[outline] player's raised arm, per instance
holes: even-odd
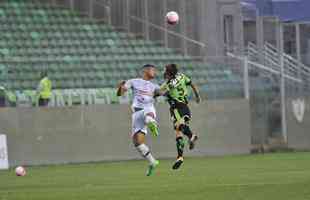
[[[166,94],[168,91],[166,82],[164,83],[159,87],[155,89],[157,90],[154,91],[154,97],[162,96],[166,95]]]
[[[167,82],[169,79],[168,73],[166,71],[164,74],[164,78],[166,81],[162,84],[161,84],[159,88],[156,89],[154,93],[154,97],[163,96],[165,96],[169,90],[169,88]]]
[[[201,99],[198,88],[196,85],[191,82],[190,85],[194,93],[196,100],[197,103],[200,103],[201,101]]]
[[[126,86],[126,81],[121,81],[121,84],[120,82],[117,88],[117,96],[121,96],[128,90]]]
[[[186,85],[191,87],[193,92],[194,92],[195,98],[197,103],[200,103],[201,101],[201,99],[198,88],[192,81],[189,77],[185,76],[184,75]]]

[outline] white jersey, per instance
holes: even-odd
[[[149,108],[154,106],[154,94],[155,90],[159,89],[159,87],[158,85],[153,83],[150,81],[144,80],[141,78],[137,78],[135,79],[131,79],[127,81],[126,80],[125,87],[128,89],[132,89],[133,93],[133,100],[132,107],[141,108],[146,109],[144,108]]]

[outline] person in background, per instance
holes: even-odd
[[[50,79],[49,80],[48,75],[46,71],[45,71],[41,73],[41,79],[38,85],[37,89],[38,105],[42,107],[48,106],[48,104],[50,100],[52,93],[52,83]]]
[[[6,105],[6,91],[4,87],[2,86],[0,86],[0,107],[5,107]]]

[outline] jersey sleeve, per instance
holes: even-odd
[[[184,75],[185,83],[187,85],[191,85],[192,81],[191,80],[188,76]]]
[[[128,80],[126,81],[124,86],[127,90],[132,88],[132,82],[133,82],[131,78],[130,80]]]
[[[154,84],[154,90],[159,90],[160,88],[161,87],[157,84]]]
[[[154,84],[154,97],[160,96],[160,86],[158,84]]]
[[[169,91],[169,87],[167,82],[164,82],[159,88],[160,90],[165,91]]]

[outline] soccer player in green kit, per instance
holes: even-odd
[[[197,103],[200,103],[201,99],[197,88],[192,82],[190,78],[183,74],[178,72],[177,64],[170,64],[165,67],[164,77],[166,81],[161,85],[160,92],[161,95],[165,95],[170,106],[170,113],[173,120],[174,126],[176,133],[176,142],[177,152],[178,156],[172,168],[177,169],[181,166],[184,161],[183,154],[185,143],[183,136],[184,135],[188,137],[189,145],[190,150],[194,149],[195,143],[199,137],[192,132],[190,128],[189,123],[191,119],[191,112],[188,106],[188,87],[191,87],[194,93]]]

